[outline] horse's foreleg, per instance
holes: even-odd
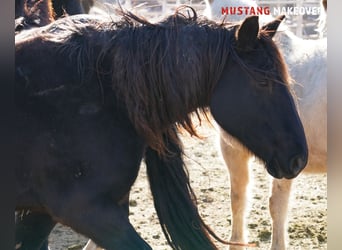
[[[270,212],[272,219],[272,223],[273,227],[272,232],[272,243],[271,250],[286,250],[286,223],[288,207],[289,199],[291,188],[292,180],[282,179],[273,179],[272,189],[272,193],[269,204],[270,208]]]
[[[15,238],[15,245],[16,243],[15,249],[26,250],[47,250],[48,248],[47,239],[51,231],[56,223],[52,220],[51,216],[45,213],[38,212],[32,211],[24,211],[22,212],[17,212],[15,216],[16,216],[15,220],[16,225]]]
[[[246,237],[244,229],[245,221],[245,217],[247,198],[247,189],[249,181],[249,174],[248,163],[250,155],[237,141],[227,134],[221,130],[221,136],[220,140],[221,150],[222,154],[228,168],[230,174],[231,190],[231,198],[232,220],[232,235],[230,240],[236,242],[246,242]],[[242,247],[232,246],[231,245],[230,249],[242,249]]]
[[[84,246],[82,250],[104,250],[104,249],[96,245],[97,244],[90,239],[89,239],[86,245]],[[124,210],[124,212],[125,210],[128,217],[129,213],[129,192],[122,201],[121,203]]]
[[[128,220],[126,209],[120,205],[112,204],[108,201],[104,201],[103,203],[99,202],[84,205],[84,210],[81,212],[70,214],[72,213],[64,214],[63,217],[67,222],[66,224],[70,224],[75,230],[92,239],[95,244],[108,250],[123,249],[121,250],[142,249],[152,249],[138,234]]]

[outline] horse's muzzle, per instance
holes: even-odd
[[[293,175],[285,176],[284,176],[285,178],[290,179],[296,177],[305,167],[307,163],[307,157],[300,155],[293,157],[290,162],[290,166],[291,174]]]
[[[297,177],[302,170],[304,169],[307,163],[307,154],[301,154],[293,157],[289,160],[286,168],[280,164],[278,159],[272,159],[272,164],[268,164],[267,169],[268,173],[274,177],[279,179],[283,178],[290,179]]]

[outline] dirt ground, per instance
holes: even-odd
[[[228,240],[231,232],[231,215],[229,190],[230,185],[228,171],[221,157],[218,144],[218,133],[216,129],[203,124],[199,130],[204,139],[192,138],[186,135],[182,136],[186,154],[186,162],[190,173],[191,183],[196,193],[201,214],[207,224],[211,226],[218,235]],[[318,175],[300,175],[293,184],[290,207],[288,217],[288,249],[327,249],[327,177],[325,173]],[[256,242],[259,246],[253,249],[269,249],[271,237],[271,221],[268,208],[270,178],[263,166],[256,162],[251,163],[253,183],[249,186],[251,191],[249,202],[250,203],[247,221],[247,226],[249,233],[249,242]],[[144,164],[142,164],[140,173],[131,193],[130,208],[130,218],[131,222],[140,234],[154,249],[161,250],[171,249],[167,244],[158,222],[149,188]],[[87,239],[64,226],[57,225],[49,239],[51,250],[77,250],[83,247]],[[228,249],[228,247],[218,243],[219,249]]]

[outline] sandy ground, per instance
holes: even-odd
[[[206,125],[199,128],[200,134],[205,138],[201,139],[182,136],[185,148],[187,165],[190,173],[191,183],[196,193],[199,203],[200,212],[206,223],[212,227],[218,235],[228,240],[231,232],[231,215],[229,190],[230,185],[228,171],[220,155],[218,143],[218,131]],[[327,249],[327,177],[325,173],[318,175],[300,175],[293,184],[290,207],[288,217],[288,249]],[[247,225],[249,233],[249,242],[257,242],[259,247],[253,249],[266,249],[270,248],[271,232],[271,221],[268,208],[270,178],[263,166],[256,162],[251,163],[253,182],[251,186],[250,202]],[[158,222],[149,188],[143,163],[137,180],[132,189],[130,204],[130,220],[139,233],[154,249],[161,250],[171,249],[167,244]],[[81,249],[88,239],[77,234],[67,227],[57,225],[49,239],[51,250]],[[228,249],[226,245],[218,244],[221,249]]]

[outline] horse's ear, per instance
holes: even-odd
[[[285,15],[280,15],[274,20],[264,25],[263,25],[261,29],[267,31],[267,34],[272,38],[275,34],[281,22],[285,19]]]
[[[236,33],[236,37],[238,48],[242,50],[247,50],[254,47],[255,42],[258,36],[259,28],[258,16],[250,16],[244,19],[244,20],[238,29]]]

